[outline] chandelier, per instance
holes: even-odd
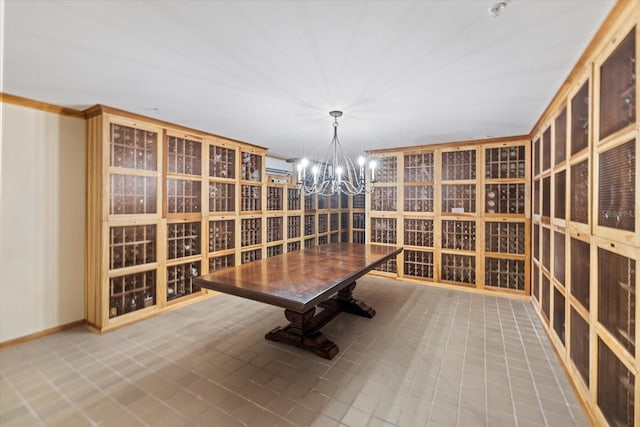
[[[353,195],[372,192],[375,181],[375,173],[376,163],[374,159],[370,161],[368,167],[370,174],[367,173],[366,160],[362,155],[357,160],[357,167],[349,156],[345,155],[337,135],[338,122],[337,118],[342,116],[342,111],[332,111],[328,114],[334,118],[334,130],[333,137],[324,161],[313,163],[305,158],[301,159],[297,165],[297,185],[305,195],[317,194],[325,196],[331,196],[335,194],[344,194]],[[369,174],[369,182],[366,181]]]

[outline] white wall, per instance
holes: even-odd
[[[5,341],[84,319],[84,291],[83,280],[84,258],[85,166],[86,120],[55,114],[2,102],[0,153],[0,343]]]

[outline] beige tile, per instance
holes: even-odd
[[[319,413],[301,405],[297,405],[288,413],[287,420],[296,425],[302,426],[306,426],[310,424],[317,416]]]
[[[365,427],[368,423],[371,418],[371,414],[356,408],[352,407],[347,410],[341,421],[345,425],[351,427]]]
[[[349,406],[337,400],[329,399],[321,411],[324,414],[336,420],[341,420],[344,415],[349,407]]]

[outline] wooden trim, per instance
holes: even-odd
[[[82,119],[86,119],[85,114],[81,111],[66,107],[63,107],[18,96],[0,92],[0,102],[21,106],[47,112]]]
[[[205,138],[210,137],[243,145],[248,150],[254,149],[262,154],[266,153],[267,148],[243,141],[233,139],[207,132],[195,129],[158,119],[99,104],[86,109],[81,112],[84,118],[88,119],[106,113],[120,116],[135,120],[142,120],[148,123],[166,128],[176,132],[186,132],[192,135]]]
[[[475,146],[487,144],[497,144],[498,147],[500,143],[527,142],[531,141],[529,135],[517,135],[513,136],[470,140],[466,140],[429,144],[413,146],[397,147],[386,149],[378,149],[366,151],[369,154],[375,154],[392,153],[402,155],[412,154],[415,152],[430,152],[436,149],[440,149],[453,151],[468,146]]]
[[[81,326],[86,324],[85,319],[76,321],[54,327],[20,337],[8,340],[0,343],[0,349],[9,347],[30,341],[35,339],[54,334],[61,331]]]
[[[612,9],[576,63],[567,77],[558,89],[555,95],[531,130],[530,135],[538,133],[541,128],[543,123],[547,121],[550,116],[555,110],[557,106],[564,98],[567,92],[577,78],[581,79],[585,69],[589,68],[595,54],[608,39],[612,28],[615,28],[637,5],[635,1],[618,0],[616,4]]]

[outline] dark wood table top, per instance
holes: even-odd
[[[195,283],[202,287],[274,305],[301,313],[305,312],[344,288],[383,262],[399,254],[403,249],[397,247],[342,243],[334,243],[313,247],[217,271],[195,279]]]

